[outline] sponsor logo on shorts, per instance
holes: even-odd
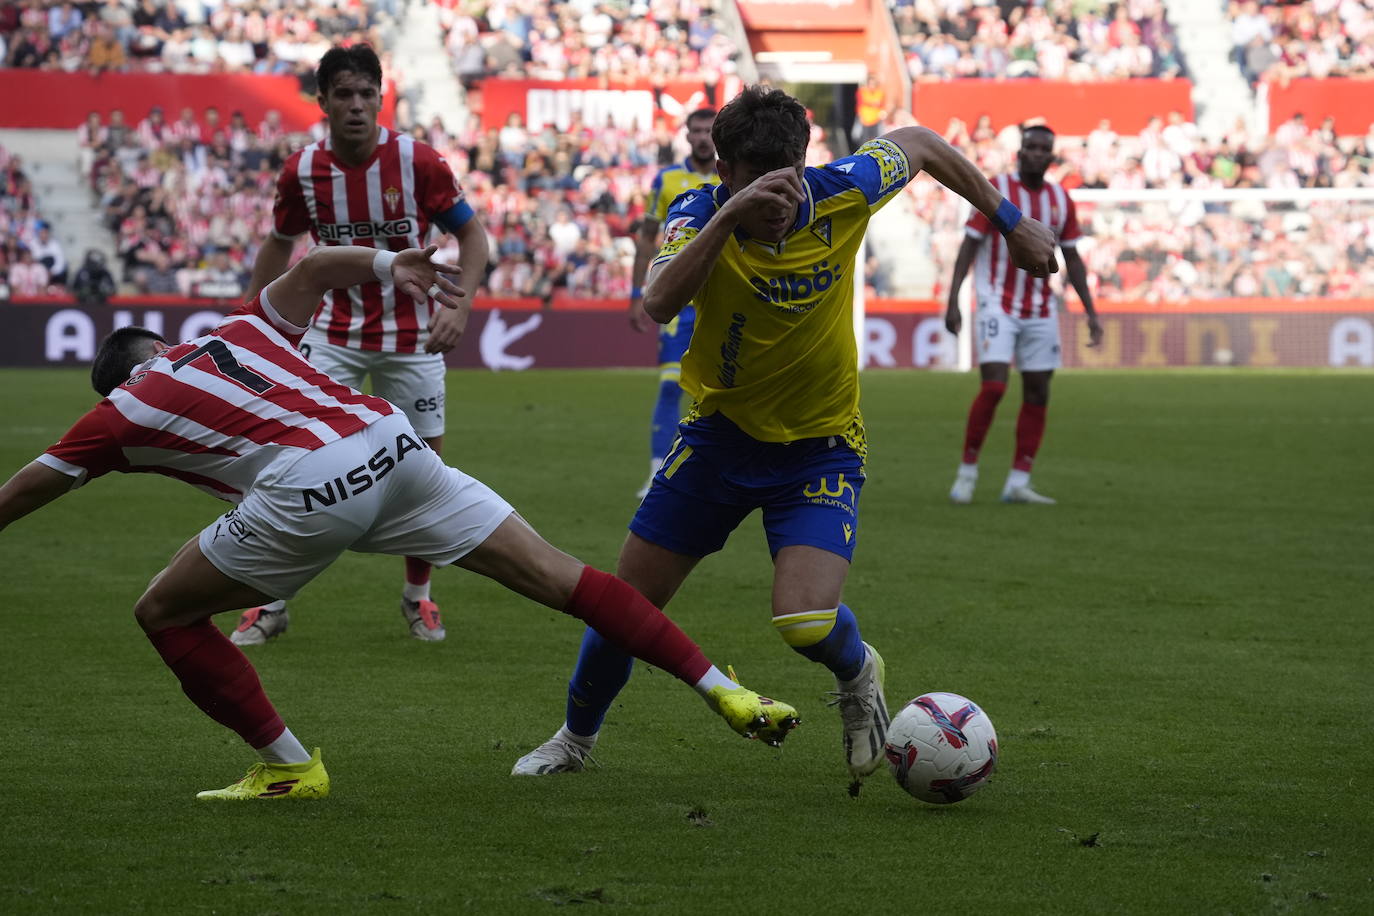
[[[428,446],[405,432],[396,436],[394,447],[383,447],[362,464],[341,475],[314,487],[301,489],[303,508],[306,513],[315,511],[317,502],[320,506],[327,507],[363,493],[391,473],[409,451],[424,451]]]
[[[445,392],[441,391],[435,396],[427,398],[419,398],[414,401],[414,409],[418,412],[443,412],[445,404]]]
[[[228,512],[217,522],[212,541],[216,541],[222,536],[236,541],[240,544],[246,543],[249,539],[257,536],[244,522],[235,507]]]
[[[843,509],[852,516],[855,512],[855,504],[857,500],[857,494],[853,485],[845,479],[845,474],[836,474],[832,485],[830,476],[822,476],[817,483],[803,487],[802,494],[811,504]],[[846,542],[853,534],[849,530],[846,534]]]

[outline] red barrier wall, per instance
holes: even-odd
[[[959,118],[971,125],[983,114],[990,115],[995,129],[1041,117],[1060,134],[1074,136],[1089,134],[1102,118],[1109,118],[1115,131],[1135,133],[1144,128],[1151,116],[1165,116],[1171,110],[1180,110],[1189,121],[1193,118],[1190,81],[1145,79],[1095,83],[1055,82],[1031,79],[995,80],[969,79],[940,82],[918,82],[912,86],[912,111],[922,125],[942,133],[952,118]]]
[[[1061,317],[1065,366],[1091,368],[1151,368],[1220,365],[1271,367],[1374,367],[1374,302],[1361,311],[1322,310],[1319,302],[1299,311],[1209,311],[1203,302],[1193,312],[1155,308],[1104,312],[1105,342],[1101,348],[1087,348],[1085,326],[1078,313]],[[656,361],[656,336],[633,332],[621,307],[606,311],[563,309],[533,311],[495,307],[474,311],[461,344],[447,357],[450,367],[491,369],[649,367]],[[212,329],[230,307],[176,307],[161,303],[127,303],[94,309],[46,304],[5,308],[6,332],[0,338],[0,366],[87,365],[100,339],[116,327],[137,323],[180,341]],[[936,303],[926,303],[916,311],[879,311],[868,314],[865,323],[865,366],[871,368],[933,368],[954,366],[956,353]]]
[[[1308,126],[1316,129],[1327,116],[1334,116],[1336,133],[1340,135],[1364,135],[1374,122],[1374,106],[1371,102],[1371,96],[1374,92],[1374,82],[1368,80],[1341,78],[1291,80],[1287,85],[1271,84],[1269,88],[1270,132],[1299,112],[1303,113]]]
[[[112,109],[122,109],[129,125],[136,125],[154,105],[161,105],[168,120],[176,120],[182,108],[190,106],[199,118],[206,107],[217,107],[226,125],[231,112],[241,110],[250,125],[256,127],[268,110],[279,110],[288,131],[304,131],[322,118],[314,97],[302,96],[295,77],[240,74],[69,73],[0,68],[0,128],[74,129],[84,122],[89,111],[99,111],[104,118]],[[394,91],[385,95],[381,119],[383,125],[394,122]]]

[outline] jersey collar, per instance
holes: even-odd
[[[803,174],[803,186],[805,199],[799,207],[796,220],[788,233],[789,237],[809,225],[815,218],[816,204],[810,178],[811,168],[807,167]],[[718,211],[731,196],[729,190],[722,182],[714,186],[711,190],[714,205]],[[742,243],[752,237],[741,227],[735,227],[734,236]],[[786,237],[775,246],[779,252],[786,244]]]

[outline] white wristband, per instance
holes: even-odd
[[[393,283],[392,270],[392,263],[397,256],[396,252],[385,250],[379,250],[373,258],[373,270],[379,281],[384,285],[389,285]]]

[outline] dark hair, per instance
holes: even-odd
[[[731,164],[745,163],[761,169],[771,170],[799,164],[803,161],[810,135],[810,125],[803,105],[784,91],[753,84],[724,106],[717,116],[712,129],[712,139],[720,159]]]
[[[716,109],[711,107],[704,107],[691,112],[687,117],[684,123],[690,127],[693,121],[701,119],[711,120],[715,118],[718,113]]]
[[[1054,130],[1045,124],[1030,124],[1032,125],[1023,126],[1021,130],[1022,136],[1024,141],[1024,136],[1032,131],[1041,131],[1046,133],[1053,139],[1056,135]]]
[[[101,342],[92,364],[91,377],[92,386],[102,397],[106,397],[117,387],[126,381],[133,368],[148,358],[145,340],[167,342],[161,335],[141,327],[129,326],[115,330]]]
[[[382,74],[380,62],[374,50],[368,44],[359,44],[348,47],[335,46],[325,53],[321,59],[315,74],[318,90],[321,95],[327,95],[334,79],[342,72],[352,72],[372,80],[380,90],[382,83]]]

